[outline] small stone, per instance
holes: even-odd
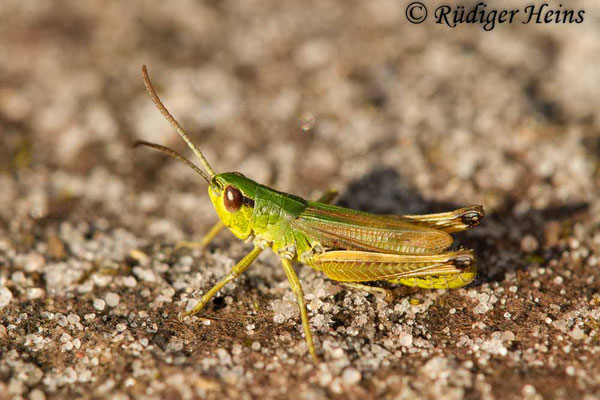
[[[295,302],[287,300],[274,300],[271,304],[272,309],[275,314],[280,314],[284,316],[284,321],[292,318],[296,318],[299,314],[298,306]]]
[[[580,246],[580,241],[575,238],[570,238],[568,241],[569,248],[572,250],[575,250],[579,248]]]
[[[320,309],[323,304],[323,302],[322,301],[318,299],[313,299],[307,306],[307,308],[311,311],[316,311]]]
[[[80,323],[80,317],[76,314],[72,313],[67,316],[67,321],[72,325],[76,325],[79,321]]]
[[[490,310],[491,308],[489,304],[487,303],[480,303],[479,305],[474,308],[473,312],[476,314],[483,314]]]
[[[124,332],[127,328],[126,324],[120,323],[116,325],[116,328],[119,333],[120,333]]]
[[[573,339],[578,340],[580,340],[584,338],[584,333],[583,329],[579,328],[580,327],[575,327],[570,333],[570,335]]]
[[[399,335],[398,340],[399,345],[405,347],[411,347],[413,343],[413,337],[411,334],[404,332]]]
[[[29,300],[33,300],[41,298],[45,295],[45,290],[41,288],[28,288],[26,292],[27,293],[27,297]]]
[[[576,371],[575,367],[571,366],[568,366],[565,371],[569,376],[574,376],[576,372]]]
[[[46,397],[43,391],[39,389],[33,389],[29,394],[29,400],[45,400],[46,398]]]
[[[261,343],[256,341],[252,343],[251,348],[254,351],[259,351],[261,347]]]
[[[342,379],[346,385],[353,385],[358,383],[361,379],[361,373],[357,370],[354,368],[349,367],[344,370],[342,374]]]
[[[237,356],[235,355],[240,355],[242,351],[242,347],[239,343],[235,343],[237,344],[234,344],[231,351],[232,355]]]
[[[104,297],[106,304],[110,307],[115,307],[119,304],[120,298],[116,293],[112,292],[109,292],[105,295],[105,299]]]
[[[45,264],[45,258],[41,255],[37,253],[31,253],[26,256],[23,268],[25,272],[31,273],[40,271]]]
[[[1,289],[0,287],[0,309],[1,309],[7,306],[11,301],[13,297],[12,292],[7,288],[6,287],[2,287]]]
[[[217,355],[219,359],[221,365],[231,365],[232,363],[231,355],[224,349],[222,348],[218,348],[217,351]]]
[[[553,279],[553,283],[557,285],[562,285],[564,281],[563,277],[559,276],[557,276]]]
[[[130,288],[134,288],[137,284],[137,280],[132,276],[128,276],[124,278],[123,279],[123,285]]]
[[[57,316],[58,322],[57,320],[58,325],[62,327],[66,327],[68,324],[68,322],[65,316],[63,315],[59,315]]]
[[[522,389],[522,393],[526,396],[532,396],[536,394],[537,392],[534,386],[530,384],[525,384]]]
[[[535,252],[538,248],[539,244],[536,238],[532,235],[529,234],[524,236],[521,240],[520,245],[522,251],[526,253],[531,253]]]
[[[103,311],[105,308],[106,304],[104,300],[100,299],[95,299],[93,303],[93,307],[97,310],[99,311]]]
[[[568,322],[566,319],[560,319],[552,322],[553,327],[563,332],[567,332]]]
[[[345,353],[343,349],[341,348],[334,348],[331,353],[333,358],[340,359],[344,356]]]
[[[67,333],[63,333],[60,338],[60,342],[64,343],[70,340],[71,338],[71,336]]]
[[[187,303],[186,304],[185,311],[188,312],[194,309],[194,307],[198,304],[198,300],[194,299],[188,299]]]

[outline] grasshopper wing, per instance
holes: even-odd
[[[307,208],[297,217],[290,222],[290,226],[324,247],[330,249],[358,250],[381,253],[404,254],[433,254],[441,252],[450,246],[454,240],[448,233],[428,227],[419,226],[406,221],[381,215],[376,215],[335,206],[315,202],[311,202]]]

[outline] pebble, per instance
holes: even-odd
[[[62,327],[66,327],[68,324],[67,318],[64,315],[60,314],[57,316],[58,322],[57,320],[58,325]]]
[[[26,272],[31,273],[40,271],[45,264],[45,258],[41,255],[37,253],[31,253],[26,256],[23,268]]]
[[[539,244],[537,240],[533,235],[527,234],[521,239],[520,246],[522,251],[526,253],[531,253],[535,252],[538,248]]]
[[[232,355],[237,356],[235,355],[240,355],[242,352],[242,347],[239,343],[235,343],[237,344],[234,344],[231,351]]]
[[[33,389],[29,394],[29,400],[45,400],[46,398],[46,397],[43,391],[39,389]]]
[[[63,333],[60,338],[59,340],[63,343],[68,341],[72,338],[71,337],[68,333]]]
[[[13,297],[12,292],[7,288],[6,287],[2,287],[1,289],[0,287],[0,309],[6,307],[11,301]]]
[[[569,376],[574,376],[576,372],[576,371],[575,367],[571,366],[568,366],[565,371]]]
[[[411,334],[407,333],[403,333],[399,335],[398,340],[399,345],[405,347],[411,347],[413,343],[413,337]]]
[[[527,384],[523,386],[522,391],[523,395],[528,396],[532,396],[536,394],[537,392],[534,386],[530,384]]]
[[[568,241],[569,248],[572,250],[575,250],[579,248],[580,246],[580,241],[575,238],[570,238]]]
[[[108,292],[105,296],[105,301],[107,306],[108,305],[110,307],[115,307],[119,304],[120,298],[116,293],[112,292]]]
[[[26,292],[27,293],[27,297],[29,300],[33,300],[41,298],[45,295],[45,290],[41,288],[28,288]]]
[[[103,311],[105,309],[106,305],[105,301],[101,299],[95,299],[93,303],[93,307],[97,310],[99,311]]]
[[[72,325],[76,325],[79,321],[80,323],[80,317],[76,314],[72,313],[67,316],[67,321]]]
[[[137,284],[137,280],[132,276],[128,276],[124,278],[123,279],[123,284],[125,287],[134,288]]]
[[[336,348],[332,350],[331,354],[333,358],[340,359],[343,357],[344,357],[345,353],[343,349],[341,348]]]
[[[563,277],[559,276],[557,276],[553,279],[553,283],[557,285],[562,285],[564,281]]]
[[[473,311],[476,314],[483,314],[492,309],[491,305],[487,303],[481,303],[475,307]]]
[[[584,338],[584,333],[583,329],[579,328],[580,327],[575,327],[570,333],[570,335],[573,339],[578,340],[580,340]]]
[[[353,385],[358,383],[361,379],[361,373],[357,370],[354,368],[349,367],[344,370],[342,374],[342,379],[346,385]]]
[[[504,341],[511,341],[515,340],[515,334],[511,331],[506,331],[502,333],[501,339]]]

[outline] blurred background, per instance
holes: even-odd
[[[167,145],[191,157],[192,153],[158,112],[144,90],[140,67],[146,64],[159,95],[218,172],[237,171],[278,189],[313,199],[332,186],[341,191],[341,204],[371,212],[390,213],[436,212],[471,204],[483,204],[488,215],[484,225],[461,238],[461,244],[477,250],[482,273],[475,287],[512,286],[508,278],[534,269],[551,267],[564,251],[585,247],[582,269],[566,276],[581,304],[588,304],[598,292],[598,271],[584,261],[599,254],[600,168],[600,2],[571,0],[564,7],[586,10],[583,24],[504,24],[487,33],[478,23],[453,28],[433,23],[432,8],[454,1],[423,1],[430,10],[429,18],[419,26],[406,21],[407,0],[281,2],[273,0],[215,1],[1,1],[0,5],[0,278],[5,291],[0,294],[4,325],[16,324],[15,318],[37,301],[73,301],[80,285],[95,269],[78,261],[110,260],[118,265],[129,257],[129,250],[200,238],[216,220],[202,180],[184,166],[148,149],[132,150],[131,143],[140,139]],[[364,375],[358,388],[332,388],[329,381],[320,386],[311,372],[298,373],[324,390],[313,396],[398,394],[386,379],[401,364],[393,363],[380,375],[382,390],[373,375]],[[43,380],[15,385],[16,369],[5,360],[0,377],[16,396],[75,394],[65,384],[52,386]],[[560,366],[541,370],[538,391],[550,380],[584,395],[598,388],[597,378],[581,385]],[[245,250],[232,246],[232,236],[224,233],[217,242],[223,254],[239,258]],[[46,380],[62,367],[47,358],[36,362]],[[496,389],[528,394],[525,373],[510,386]],[[244,287],[249,291],[271,279],[268,272],[258,272]],[[95,282],[81,306],[91,313],[94,296],[105,289]],[[132,396],[123,376],[114,377],[108,363],[106,377],[114,378],[114,388]],[[489,1],[488,8],[523,8],[524,1]],[[212,376],[218,383],[201,393],[226,393],[223,375]],[[224,273],[219,268],[202,279],[203,287]],[[238,385],[254,395],[261,392],[249,380]],[[487,391],[473,384],[465,393],[478,397]],[[597,361],[585,366],[589,378],[597,369]],[[556,298],[564,297],[562,282],[554,287]],[[293,343],[303,340],[292,323]],[[4,357],[15,346],[5,339]],[[498,363],[500,372],[517,367]],[[429,388],[422,387],[415,392],[425,396]],[[97,245],[80,244],[97,237]],[[41,288],[39,298],[27,290]],[[240,289],[232,294],[236,301],[242,296]],[[356,365],[361,375],[370,369]],[[174,282],[165,278],[163,290]]]

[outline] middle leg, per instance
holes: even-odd
[[[318,359],[315,348],[311,330],[310,329],[303,291],[298,277],[294,270],[290,260],[284,256],[280,258],[290,285],[295,296],[300,310],[301,319],[305,335],[305,338],[308,345],[310,354],[313,360],[313,362],[318,363]]]

